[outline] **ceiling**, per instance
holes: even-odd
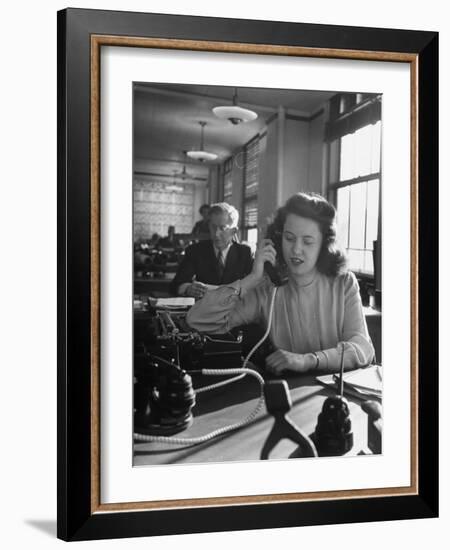
[[[232,87],[173,84],[134,83],[134,146],[135,172],[170,180],[182,178],[183,166],[187,177],[183,175],[183,181],[197,183],[206,182],[210,165],[222,163],[237,149],[245,144],[266,127],[266,121],[276,113],[281,105],[291,115],[309,118],[320,110],[324,104],[335,92],[246,88],[238,88],[238,102],[240,106],[257,111],[258,118],[252,122],[242,123],[236,126],[215,116],[212,111],[213,107],[223,104],[231,105],[234,91]],[[186,155],[186,151],[200,148],[200,128],[199,121],[205,121],[204,142],[204,150],[218,154],[217,160],[207,164],[189,159]]]

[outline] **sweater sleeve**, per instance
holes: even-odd
[[[245,293],[241,286],[239,279],[233,283],[219,287],[218,289],[206,292],[203,298],[197,302],[189,311],[186,318],[188,323],[192,328],[201,332],[207,332],[211,334],[217,334],[224,333],[237,326],[257,322],[260,318],[260,313],[261,309],[257,289],[253,289]]]
[[[366,366],[371,363],[374,357],[374,349],[369,335],[360,297],[358,281],[352,272],[348,272],[345,276],[344,285],[344,318],[341,339],[336,348],[332,348],[318,352],[319,362],[320,366],[327,367],[334,370],[339,369],[341,360],[342,346],[344,346],[344,368],[348,369]]]

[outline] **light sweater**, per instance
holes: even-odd
[[[339,368],[341,358],[341,343],[345,342],[345,359],[344,368],[358,367],[368,365],[374,358],[374,349],[369,336],[360,298],[358,281],[351,271],[335,277],[329,277],[318,273],[312,282],[304,286],[299,286],[292,280],[284,286],[278,288],[275,299],[270,334],[272,342],[276,348],[300,354],[316,352],[319,359],[319,368]],[[239,280],[209,292],[191,308],[187,316],[187,321],[191,327],[198,331],[212,333],[223,333],[239,325],[257,323],[266,329],[269,316],[270,304],[274,287],[268,279],[264,279],[258,286],[245,292]]]

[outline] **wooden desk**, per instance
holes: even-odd
[[[219,462],[237,460],[259,460],[262,447],[273,424],[273,417],[268,414],[264,404],[259,414],[251,423],[241,429],[224,435],[202,444],[193,446],[185,446],[156,443],[134,443],[134,465]],[[259,394],[259,383],[250,375],[243,379],[227,386],[197,395],[197,402],[193,410],[195,422],[187,429],[174,437],[198,437],[217,429],[244,419],[254,408]],[[309,375],[287,376],[286,379],[289,385],[293,406],[288,415],[308,436],[314,431],[323,402],[333,392],[318,383]],[[358,399],[349,398],[354,442],[354,446],[348,455],[356,455],[362,451],[369,453],[367,445],[367,415],[361,410]],[[296,445],[285,439],[273,449],[270,458],[286,458],[296,451]],[[200,380],[196,374],[193,378],[194,389],[200,382]],[[220,379],[217,377],[208,377],[208,383],[214,383]],[[201,380],[201,386],[205,386],[205,381]]]
[[[164,278],[134,278],[134,294],[144,294],[151,295],[157,297],[166,297],[170,296],[170,285],[173,277],[168,277]]]

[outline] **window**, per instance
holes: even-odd
[[[248,240],[250,230],[257,228],[258,222],[258,194],[259,172],[259,135],[245,146],[244,190],[243,203],[243,221],[245,238]],[[255,231],[250,234],[254,235]]]
[[[257,247],[258,233],[258,229],[256,228],[252,228],[247,230],[247,237],[246,242],[250,247],[252,251],[252,253],[255,253]]]
[[[330,187],[330,198],[334,199],[337,209],[338,226],[337,231],[339,243],[346,249],[350,270],[373,277],[374,273],[374,242],[378,237],[378,227],[381,172],[381,104],[374,112],[373,99],[366,103],[370,113],[364,113],[359,104],[362,98],[358,97],[353,107],[355,115],[351,121],[352,112],[346,114],[349,119],[343,125],[343,120],[347,116],[340,116],[334,130],[352,129],[330,143],[331,157],[337,160],[334,172],[336,176]]]
[[[150,239],[153,233],[157,233],[162,236],[167,235],[169,225],[174,225],[176,233],[190,233],[192,229],[194,210],[194,187],[188,184],[184,185],[181,192],[173,192],[166,190],[166,183],[154,181],[134,180],[134,187],[133,213],[134,217],[134,241],[141,241]]]
[[[225,170],[224,174],[223,185],[223,201],[226,202],[231,203],[233,186],[232,179],[232,168],[233,164],[232,163],[233,159],[231,158],[225,162],[224,170]]]

